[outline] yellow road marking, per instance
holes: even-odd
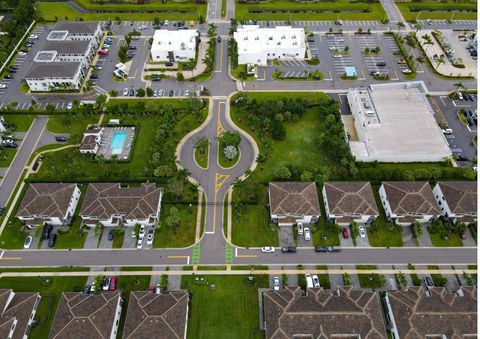
[[[23,258],[19,257],[2,257],[4,258],[0,258],[0,260],[20,260]]]
[[[229,175],[222,174],[216,173],[215,186],[215,193],[217,193],[226,180],[229,176]]]
[[[255,255],[238,255],[235,257],[240,258],[256,258],[259,256]]]
[[[219,136],[225,132],[225,130],[221,122],[220,117],[220,106],[221,102],[218,103],[217,120],[217,136]]]
[[[365,80],[366,78],[365,74],[363,70],[361,70],[362,75]]]
[[[147,39],[145,39],[144,42],[143,46],[145,47],[146,43],[147,43]]]
[[[137,73],[138,70],[136,68],[134,75],[132,76],[136,77]]]
[[[176,255],[178,256],[168,256],[168,259],[185,259],[189,257],[184,255],[183,256],[181,255]]]
[[[398,79],[398,74],[396,70],[394,70],[394,72],[396,79],[394,80],[398,80],[399,78]]]
[[[231,265],[226,265],[227,272],[228,271],[232,270],[231,269]]]
[[[194,272],[196,270],[198,270],[198,266],[196,265],[194,265],[193,268]]]

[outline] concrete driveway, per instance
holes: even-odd
[[[363,237],[358,236],[356,239],[357,247],[371,247],[370,242],[369,244],[368,236]]]

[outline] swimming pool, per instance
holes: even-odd
[[[119,132],[114,132],[111,141],[110,146],[112,154],[121,154],[126,140],[127,133],[122,131],[117,131]]]

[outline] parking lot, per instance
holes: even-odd
[[[335,21],[294,21],[290,22],[286,21],[258,21],[257,24],[261,27],[291,26],[294,27],[302,27],[306,28],[311,31],[327,31],[330,27],[340,29],[338,28],[348,29],[354,28],[356,29],[360,27],[367,29],[369,28],[373,29],[384,25],[379,21],[372,20],[370,21],[343,21],[344,24],[341,26],[336,24]]]
[[[445,96],[434,96],[431,101],[433,109],[440,109],[449,126],[453,133],[445,135],[453,154],[456,156],[463,156],[470,160],[476,159],[477,150],[473,143],[473,137],[477,135],[477,125],[466,126],[459,120],[457,113],[460,109],[471,110],[476,110],[477,108],[476,101],[457,100],[453,101]],[[463,166],[473,166],[469,161],[459,161],[459,164]]]

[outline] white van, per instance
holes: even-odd
[[[309,274],[305,274],[306,282],[307,284],[307,288],[313,288],[314,286],[312,276]]]

